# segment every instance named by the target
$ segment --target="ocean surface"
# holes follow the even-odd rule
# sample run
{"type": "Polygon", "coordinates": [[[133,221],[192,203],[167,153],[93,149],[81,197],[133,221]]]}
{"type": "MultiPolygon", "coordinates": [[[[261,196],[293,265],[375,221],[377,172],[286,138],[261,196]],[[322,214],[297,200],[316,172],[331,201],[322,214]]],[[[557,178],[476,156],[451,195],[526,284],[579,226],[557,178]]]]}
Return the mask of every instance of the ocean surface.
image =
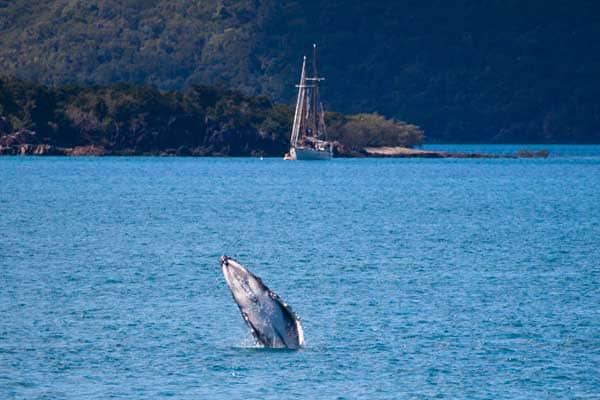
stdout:
{"type": "MultiPolygon", "coordinates": [[[[337,159],[330,162],[285,162],[279,159],[233,158],[73,158],[0,157],[0,399],[299,399],[600,399],[600,146],[541,146],[553,152],[549,159],[337,159]],[[233,256],[258,275],[292,306],[303,322],[307,345],[300,351],[267,350],[255,346],[224,281],[218,261],[222,254],[233,256]]],[[[429,146],[460,151],[513,152],[510,146],[437,146],[429,146]]]]}

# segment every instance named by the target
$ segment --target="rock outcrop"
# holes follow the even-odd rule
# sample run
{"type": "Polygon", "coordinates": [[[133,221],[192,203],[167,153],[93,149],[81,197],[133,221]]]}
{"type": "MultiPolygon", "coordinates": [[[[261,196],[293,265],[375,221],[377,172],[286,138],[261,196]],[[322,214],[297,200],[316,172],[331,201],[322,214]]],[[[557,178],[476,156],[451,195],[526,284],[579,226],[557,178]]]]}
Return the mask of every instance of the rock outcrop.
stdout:
{"type": "Polygon", "coordinates": [[[25,129],[21,129],[8,135],[0,136],[0,155],[65,155],[65,150],[50,144],[42,143],[35,131],[25,129]]]}
{"type": "Polygon", "coordinates": [[[431,151],[415,149],[403,147],[365,147],[363,150],[366,155],[372,157],[392,157],[403,158],[401,157],[410,158],[443,158],[447,157],[450,153],[443,152],[437,151],[431,151]]]}
{"type": "Polygon", "coordinates": [[[545,158],[549,156],[549,152],[546,150],[533,151],[521,150],[515,154],[495,154],[473,153],[452,152],[415,149],[403,147],[366,147],[362,150],[366,156],[371,157],[407,158],[545,158]]]}
{"type": "Polygon", "coordinates": [[[41,143],[39,139],[36,132],[26,129],[20,129],[15,132],[1,136],[0,137],[0,146],[14,146],[28,144],[36,144],[41,143]]]}
{"type": "Polygon", "coordinates": [[[24,155],[47,156],[61,156],[66,154],[64,149],[56,147],[52,145],[46,144],[19,144],[17,145],[0,145],[0,155],[24,155]]]}
{"type": "Polygon", "coordinates": [[[71,156],[99,156],[108,155],[108,151],[102,146],[91,145],[89,146],[78,146],[71,149],[66,149],[64,154],[71,156]]]}

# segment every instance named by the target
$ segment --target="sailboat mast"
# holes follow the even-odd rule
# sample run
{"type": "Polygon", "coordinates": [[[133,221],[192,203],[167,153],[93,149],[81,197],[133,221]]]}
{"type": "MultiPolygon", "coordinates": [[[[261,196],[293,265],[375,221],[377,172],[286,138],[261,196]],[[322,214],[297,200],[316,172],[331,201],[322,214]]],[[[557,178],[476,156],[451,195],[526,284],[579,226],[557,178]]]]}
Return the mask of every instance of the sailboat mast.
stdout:
{"type": "Polygon", "coordinates": [[[293,125],[290,143],[292,147],[295,147],[297,143],[300,130],[302,123],[303,114],[305,105],[305,96],[306,86],[305,82],[306,60],[306,56],[304,56],[303,60],[301,76],[299,85],[297,85],[298,89],[298,94],[295,112],[293,125]]]}
{"type": "Polygon", "coordinates": [[[319,83],[317,71],[317,44],[313,42],[313,82],[311,108],[312,123],[311,126],[314,136],[318,136],[319,134],[318,130],[319,126],[319,83]]]}
{"type": "Polygon", "coordinates": [[[316,42],[313,45],[313,86],[312,90],[311,113],[312,118],[311,123],[311,127],[313,131],[313,136],[318,136],[320,132],[318,131],[319,121],[319,116],[318,109],[319,105],[318,90],[318,82],[317,61],[316,42]]]}

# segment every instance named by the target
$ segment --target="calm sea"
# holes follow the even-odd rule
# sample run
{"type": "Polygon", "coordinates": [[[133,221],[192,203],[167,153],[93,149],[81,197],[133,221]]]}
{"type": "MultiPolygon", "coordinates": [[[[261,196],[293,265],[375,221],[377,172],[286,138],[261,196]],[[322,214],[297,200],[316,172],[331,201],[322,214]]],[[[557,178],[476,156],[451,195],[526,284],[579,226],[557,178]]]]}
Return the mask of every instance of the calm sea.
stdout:
{"type": "MultiPolygon", "coordinates": [[[[287,162],[277,159],[157,158],[0,158],[0,399],[259,399],[303,398],[310,399],[600,399],[600,146],[545,146],[554,154],[548,159],[429,160],[423,159],[337,159],[330,162],[287,162]],[[280,294],[303,319],[307,347],[297,352],[256,349],[224,281],[217,261],[223,253],[237,258],[280,294]]],[[[510,146],[435,146],[454,150],[511,152],[510,146]]]]}

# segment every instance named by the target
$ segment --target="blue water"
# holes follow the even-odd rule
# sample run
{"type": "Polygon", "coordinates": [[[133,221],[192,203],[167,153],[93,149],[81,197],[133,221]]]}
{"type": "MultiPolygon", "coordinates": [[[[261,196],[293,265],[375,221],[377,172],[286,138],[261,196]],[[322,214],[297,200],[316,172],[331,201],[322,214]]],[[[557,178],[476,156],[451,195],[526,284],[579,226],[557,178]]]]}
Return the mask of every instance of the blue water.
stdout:
{"type": "Polygon", "coordinates": [[[561,147],[562,155],[545,159],[437,159],[334,160],[330,162],[287,162],[277,159],[151,158],[0,158],[0,399],[205,399],[301,398],[312,399],[600,399],[600,147],[561,147]],[[256,349],[223,279],[217,260],[222,253],[233,256],[249,267],[286,300],[302,318],[307,346],[298,352],[256,349]]]}

